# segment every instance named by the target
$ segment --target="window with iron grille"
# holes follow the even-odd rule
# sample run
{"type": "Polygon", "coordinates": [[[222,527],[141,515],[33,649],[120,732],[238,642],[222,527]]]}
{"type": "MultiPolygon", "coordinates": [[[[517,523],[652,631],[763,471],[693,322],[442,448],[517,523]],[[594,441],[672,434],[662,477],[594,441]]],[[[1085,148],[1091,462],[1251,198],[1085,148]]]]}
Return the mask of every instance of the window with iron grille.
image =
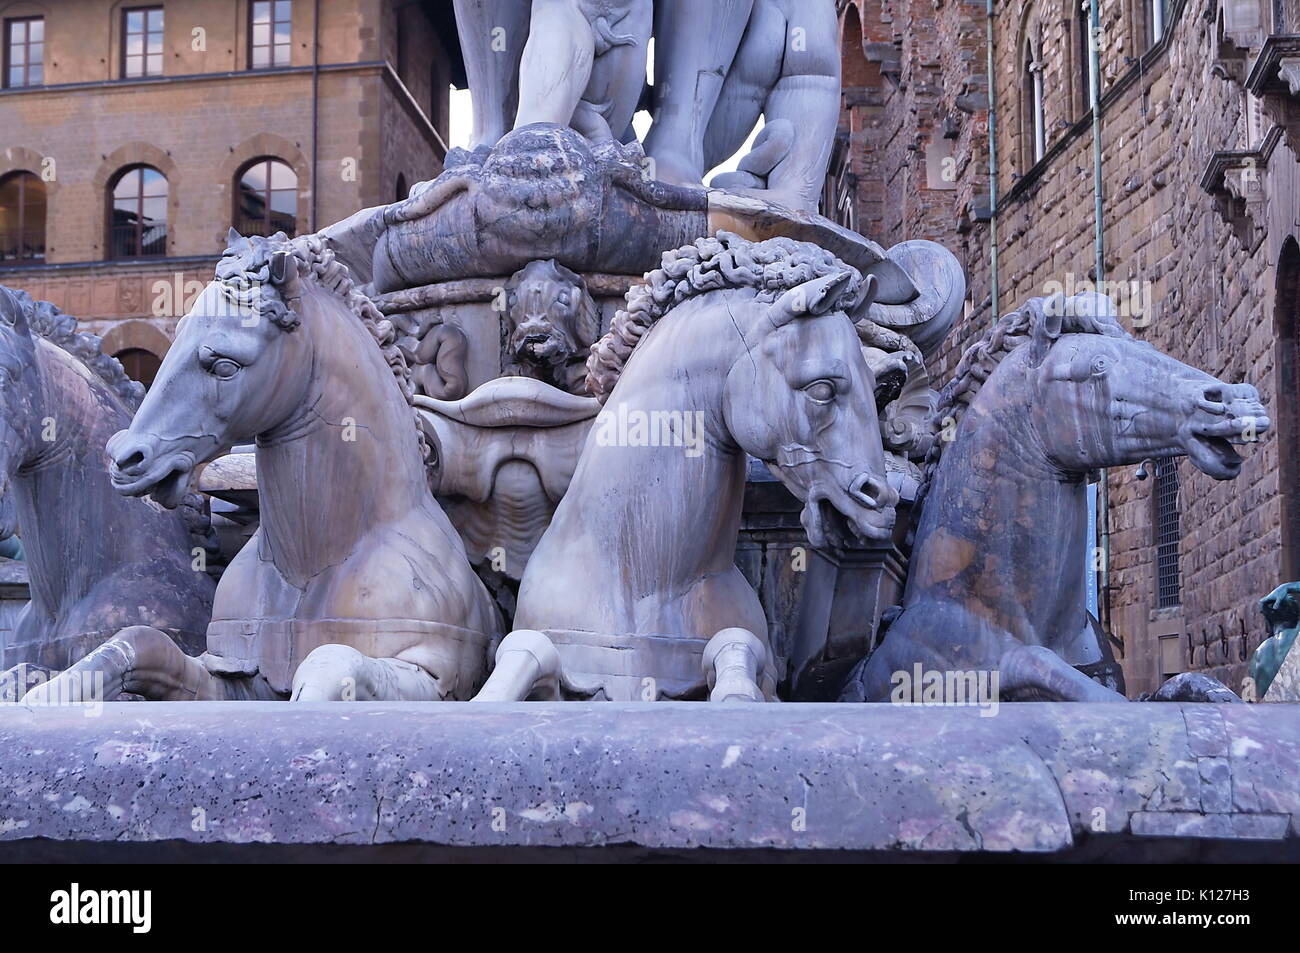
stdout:
{"type": "Polygon", "coordinates": [[[123,11],[122,50],[122,74],[124,78],[135,78],[164,75],[163,41],[164,33],[164,12],[162,7],[128,9],[123,11]]]}
{"type": "Polygon", "coordinates": [[[1158,607],[1163,608],[1181,605],[1181,586],[1179,564],[1181,533],[1178,493],[1179,486],[1176,459],[1162,459],[1155,462],[1155,533],[1158,607]]]}
{"type": "Polygon", "coordinates": [[[249,67],[254,70],[291,66],[291,0],[254,0],[249,6],[250,25],[249,34],[249,67]]]}
{"type": "Polygon", "coordinates": [[[44,20],[40,16],[5,20],[4,86],[9,89],[43,85],[44,20]]]}

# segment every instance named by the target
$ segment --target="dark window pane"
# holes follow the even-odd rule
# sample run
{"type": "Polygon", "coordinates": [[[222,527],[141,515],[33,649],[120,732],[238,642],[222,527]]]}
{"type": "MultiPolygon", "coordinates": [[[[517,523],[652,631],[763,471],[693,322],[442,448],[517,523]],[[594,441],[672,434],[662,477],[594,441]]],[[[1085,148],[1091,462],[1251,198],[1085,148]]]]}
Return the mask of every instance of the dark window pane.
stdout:
{"type": "Polygon", "coordinates": [[[39,260],[44,258],[45,248],[46,207],[45,184],[33,173],[19,172],[0,181],[0,261],[27,260],[39,260]]]}

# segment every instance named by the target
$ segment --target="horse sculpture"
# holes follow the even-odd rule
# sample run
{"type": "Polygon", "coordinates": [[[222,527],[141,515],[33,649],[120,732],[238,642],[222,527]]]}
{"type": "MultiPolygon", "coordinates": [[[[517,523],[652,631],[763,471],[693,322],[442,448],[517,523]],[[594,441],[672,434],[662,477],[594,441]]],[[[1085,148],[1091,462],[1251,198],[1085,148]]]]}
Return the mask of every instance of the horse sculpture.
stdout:
{"type": "Polygon", "coordinates": [[[0,287],[0,401],[4,402],[0,446],[0,538],[9,538],[20,528],[29,566],[31,599],[19,617],[9,645],[0,647],[3,667],[32,663],[61,670],[127,626],[150,625],[186,650],[199,650],[210,613],[214,584],[191,549],[203,545],[207,518],[194,510],[169,512],[146,502],[121,498],[110,487],[103,447],[111,433],[128,425],[144,389],[125,375],[117,361],[101,353],[98,337],[77,330],[76,321],[49,304],[0,287]]]}
{"type": "MultiPolygon", "coordinates": [[[[232,231],[231,244],[210,283],[178,328],[178,337],[130,427],[109,441],[113,483],[122,494],[148,494],[167,507],[179,502],[196,466],[255,436],[261,515],[260,528],[226,569],[216,595],[205,655],[191,659],[147,628],[129,629],[74,667],[75,676],[103,673],[106,686],[165,700],[244,698],[431,700],[470,697],[486,673],[489,643],[500,634],[496,609],[467,561],[461,541],[429,491],[408,371],[391,327],[319,239],[241,238],[232,231]]],[[[75,677],[43,685],[36,696],[71,697],[92,679],[75,677]]]]}
{"type": "Polygon", "coordinates": [[[776,679],[763,661],[768,652],[766,620],[757,596],[734,563],[749,454],[768,463],[790,490],[806,503],[801,518],[813,547],[832,546],[845,537],[841,519],[859,536],[879,540],[891,535],[897,494],[887,482],[871,377],[849,312],[869,307],[873,283],[819,247],[782,238],[754,243],[725,232],[663,255],[663,265],[628,293],[628,304],[592,351],[588,386],[606,404],[591,429],[569,487],[523,573],[513,631],[497,652],[497,668],[479,699],[503,700],[542,695],[610,699],[699,698],[705,693],[705,645],[717,634],[707,661],[730,678],[719,682],[724,697],[772,698],[776,679]]]}
{"type": "Polygon", "coordinates": [[[919,695],[914,673],[937,686],[965,673],[997,673],[1002,697],[1013,700],[1121,701],[1125,698],[1075,669],[1101,660],[1086,612],[1082,556],[1088,551],[1086,485],[1091,471],[1186,454],[1197,468],[1219,481],[1237,477],[1243,461],[1231,444],[1248,442],[1270,426],[1254,386],[1225,383],[1136,340],[1119,325],[1109,298],[1086,294],[1070,298],[1037,298],[1003,319],[965,352],[952,382],[945,388],[936,417],[954,436],[932,450],[903,609],[880,645],[850,676],[841,699],[883,701],[906,683],[919,695]]]}

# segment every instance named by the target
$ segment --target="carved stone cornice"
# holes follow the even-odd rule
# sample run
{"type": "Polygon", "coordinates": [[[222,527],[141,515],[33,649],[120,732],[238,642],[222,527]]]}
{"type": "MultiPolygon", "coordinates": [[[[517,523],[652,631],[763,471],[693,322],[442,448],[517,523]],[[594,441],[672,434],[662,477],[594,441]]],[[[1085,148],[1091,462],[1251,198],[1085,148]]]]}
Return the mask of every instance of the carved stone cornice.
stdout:
{"type": "Polygon", "coordinates": [[[1281,134],[1281,129],[1275,125],[1258,148],[1246,150],[1226,150],[1213,153],[1199,182],[1203,190],[1215,198],[1216,209],[1225,222],[1231,226],[1241,243],[1252,253],[1258,248],[1266,234],[1267,193],[1266,186],[1268,160],[1281,134]]]}
{"type": "Polygon", "coordinates": [[[1300,34],[1274,34],[1266,39],[1245,81],[1246,89],[1260,99],[1265,115],[1284,129],[1289,147],[1294,151],[1300,150],[1300,34]]]}

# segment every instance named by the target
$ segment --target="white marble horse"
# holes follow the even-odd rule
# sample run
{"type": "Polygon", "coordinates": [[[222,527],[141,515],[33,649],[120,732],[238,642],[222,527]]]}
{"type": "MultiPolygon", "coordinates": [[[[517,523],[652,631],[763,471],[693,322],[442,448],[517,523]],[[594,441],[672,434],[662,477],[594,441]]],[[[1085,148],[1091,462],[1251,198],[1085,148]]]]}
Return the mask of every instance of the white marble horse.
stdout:
{"type": "Polygon", "coordinates": [[[592,427],[572,481],[523,573],[514,631],[497,654],[498,667],[479,699],[519,699],[540,695],[613,699],[700,698],[715,675],[714,697],[771,698],[776,683],[768,655],[765,617],[756,594],[733,563],[749,455],[763,460],[805,504],[801,518],[813,547],[831,546],[853,534],[876,540],[890,537],[897,494],[887,483],[872,381],[850,313],[868,305],[874,284],[821,248],[783,238],[754,243],[725,232],[666,254],[662,266],[629,292],[627,306],[591,353],[589,386],[606,404],[592,427]],[[706,661],[706,644],[719,633],[706,661]]]}
{"type": "Polygon", "coordinates": [[[123,495],[150,495],[165,506],[177,505],[198,466],[255,437],[261,514],[260,528],[226,570],[218,587],[204,656],[188,657],[151,627],[129,628],[59,678],[28,694],[31,699],[75,697],[78,685],[93,685],[101,672],[108,697],[122,690],[161,700],[248,698],[427,700],[470,698],[483,679],[500,622],[492,602],[467,561],[461,540],[430,493],[407,369],[392,328],[318,239],[243,239],[234,234],[216,275],[179,326],[176,341],[130,427],[109,441],[113,482],[123,495]]]}

